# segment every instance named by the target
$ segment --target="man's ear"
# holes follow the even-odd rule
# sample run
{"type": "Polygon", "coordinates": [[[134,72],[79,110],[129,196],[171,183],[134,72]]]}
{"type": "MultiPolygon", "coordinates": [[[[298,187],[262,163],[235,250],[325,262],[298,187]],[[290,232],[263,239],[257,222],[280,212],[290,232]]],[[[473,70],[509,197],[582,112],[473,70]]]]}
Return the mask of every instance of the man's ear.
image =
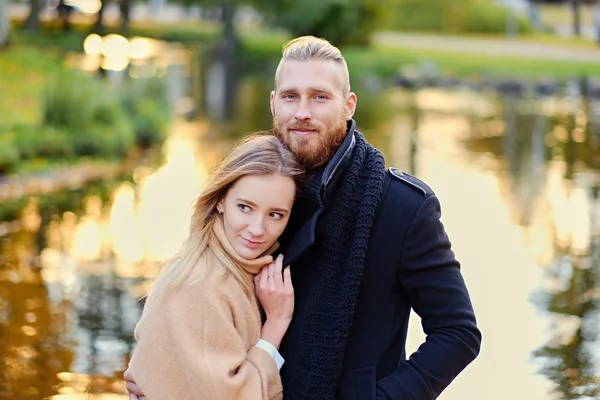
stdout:
{"type": "Polygon", "coordinates": [[[347,97],[345,106],[346,110],[346,120],[351,120],[355,112],[357,104],[357,96],[352,92],[351,91],[347,97]]]}
{"type": "Polygon", "coordinates": [[[274,105],[275,91],[271,91],[270,96],[270,108],[272,116],[273,117],[275,116],[274,109],[274,105]]]}

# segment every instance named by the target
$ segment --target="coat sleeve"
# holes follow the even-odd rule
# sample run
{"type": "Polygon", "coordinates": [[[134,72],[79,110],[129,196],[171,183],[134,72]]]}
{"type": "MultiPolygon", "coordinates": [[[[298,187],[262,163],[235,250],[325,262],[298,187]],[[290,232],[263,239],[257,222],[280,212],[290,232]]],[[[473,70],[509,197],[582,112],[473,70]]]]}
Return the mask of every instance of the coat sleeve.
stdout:
{"type": "MultiPolygon", "coordinates": [[[[226,296],[220,296],[213,291],[213,295],[199,295],[194,301],[183,304],[179,303],[177,309],[171,309],[169,321],[174,333],[173,339],[175,344],[174,355],[177,363],[181,368],[192,399],[259,399],[268,400],[281,397],[282,387],[278,368],[272,357],[264,350],[255,346],[247,348],[234,323],[233,308],[226,296]]],[[[158,398],[170,398],[167,393],[158,398]]]]}
{"type": "Polygon", "coordinates": [[[481,334],[476,324],[476,320],[468,291],[460,271],[460,266],[453,253],[449,239],[440,220],[441,214],[439,201],[434,194],[425,199],[415,214],[404,243],[399,268],[400,285],[406,294],[413,309],[421,318],[426,340],[408,360],[401,361],[394,373],[380,380],[377,384],[377,399],[389,399],[418,400],[435,399],[468,364],[475,359],[479,352],[481,340],[481,334]]]}

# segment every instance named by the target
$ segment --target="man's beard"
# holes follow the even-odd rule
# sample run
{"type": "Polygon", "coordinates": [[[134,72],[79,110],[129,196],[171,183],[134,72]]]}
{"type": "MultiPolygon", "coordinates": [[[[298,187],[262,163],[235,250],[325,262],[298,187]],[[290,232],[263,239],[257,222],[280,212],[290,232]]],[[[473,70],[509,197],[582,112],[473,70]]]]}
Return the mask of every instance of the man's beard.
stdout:
{"type": "Polygon", "coordinates": [[[329,129],[325,130],[308,122],[298,122],[283,126],[274,117],[273,124],[273,134],[283,142],[292,152],[306,169],[313,169],[321,166],[331,159],[346,137],[347,131],[347,124],[344,114],[339,121],[329,129]],[[290,134],[290,130],[297,130],[314,130],[314,132],[305,137],[290,134]]]}

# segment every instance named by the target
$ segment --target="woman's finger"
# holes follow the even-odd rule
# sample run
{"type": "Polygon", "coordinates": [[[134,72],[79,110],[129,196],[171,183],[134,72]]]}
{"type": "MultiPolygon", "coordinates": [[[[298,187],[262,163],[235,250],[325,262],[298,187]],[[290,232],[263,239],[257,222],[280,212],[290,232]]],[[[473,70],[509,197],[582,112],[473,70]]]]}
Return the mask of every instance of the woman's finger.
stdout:
{"type": "Polygon", "coordinates": [[[274,276],[275,284],[280,287],[283,287],[284,283],[283,281],[282,268],[283,255],[279,255],[275,261],[274,274],[274,276]]]}
{"type": "Polygon", "coordinates": [[[268,278],[267,282],[271,287],[275,287],[274,273],[275,265],[275,261],[270,264],[269,264],[267,272],[268,278]]]}
{"type": "Polygon", "coordinates": [[[268,267],[263,267],[263,268],[260,273],[261,274],[260,283],[261,289],[262,289],[266,287],[268,283],[268,267]]]}
{"type": "Polygon", "coordinates": [[[283,276],[284,276],[283,281],[284,287],[293,287],[291,277],[290,266],[288,266],[284,269],[283,276]]]}

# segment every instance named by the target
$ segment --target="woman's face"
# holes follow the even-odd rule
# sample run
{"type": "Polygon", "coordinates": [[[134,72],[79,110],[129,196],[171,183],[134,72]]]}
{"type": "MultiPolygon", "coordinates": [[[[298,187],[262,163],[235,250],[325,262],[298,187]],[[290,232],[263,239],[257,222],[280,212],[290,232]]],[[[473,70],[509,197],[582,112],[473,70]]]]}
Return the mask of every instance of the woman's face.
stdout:
{"type": "Polygon", "coordinates": [[[241,177],[229,190],[225,196],[217,205],[218,211],[223,214],[224,226],[226,235],[233,247],[240,256],[246,259],[254,259],[260,256],[273,245],[286,227],[294,200],[296,189],[293,179],[276,174],[269,175],[258,175],[241,177]]]}

